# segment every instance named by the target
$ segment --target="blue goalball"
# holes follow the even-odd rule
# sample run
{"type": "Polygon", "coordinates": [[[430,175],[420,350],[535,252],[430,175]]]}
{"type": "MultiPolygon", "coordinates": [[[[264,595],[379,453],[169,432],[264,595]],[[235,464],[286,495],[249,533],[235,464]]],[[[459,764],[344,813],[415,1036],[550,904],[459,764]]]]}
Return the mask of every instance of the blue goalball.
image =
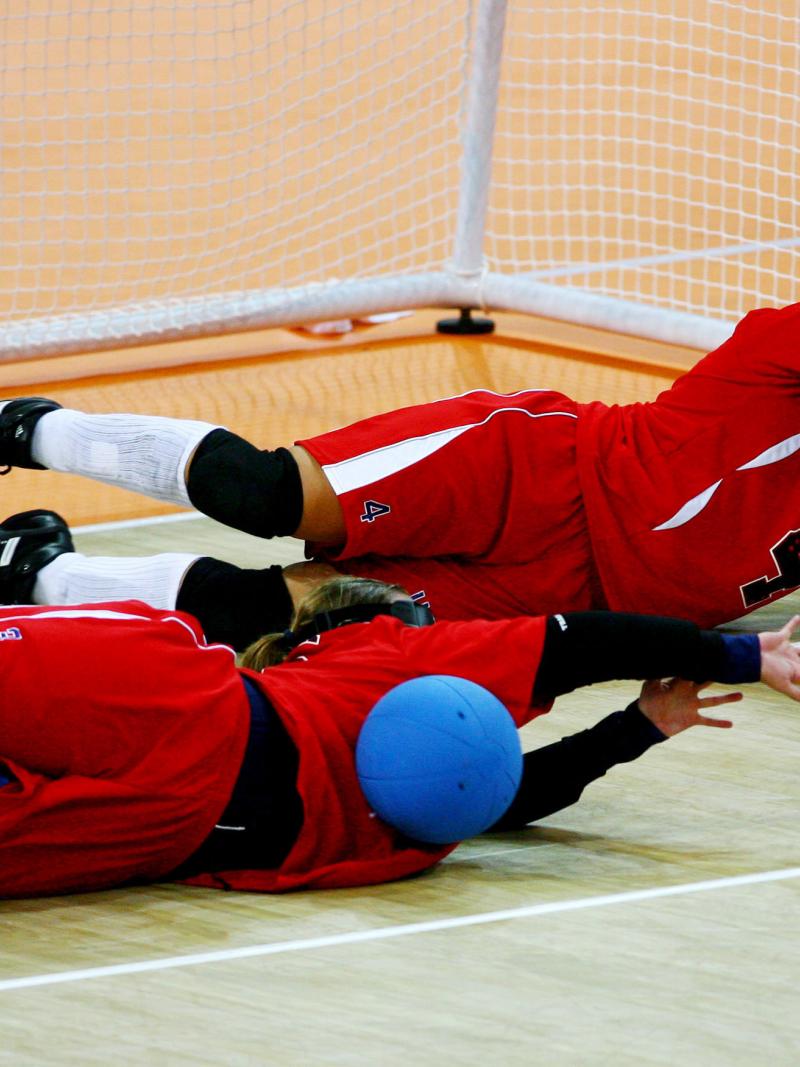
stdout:
{"type": "Polygon", "coordinates": [[[363,724],[356,746],[356,769],[364,795],[380,818],[412,839],[431,844],[451,844],[483,832],[505,813],[519,787],[523,764],[521,746],[514,721],[505,706],[494,695],[480,685],[454,676],[434,675],[415,678],[395,686],[378,701],[363,724]]]}

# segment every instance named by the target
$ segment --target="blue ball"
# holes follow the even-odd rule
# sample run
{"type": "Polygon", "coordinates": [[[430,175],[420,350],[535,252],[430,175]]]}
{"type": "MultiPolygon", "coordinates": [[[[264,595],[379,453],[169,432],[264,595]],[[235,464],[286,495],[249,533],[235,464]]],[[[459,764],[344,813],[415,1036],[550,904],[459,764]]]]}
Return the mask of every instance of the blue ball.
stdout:
{"type": "Polygon", "coordinates": [[[391,689],[376,704],[363,724],[356,746],[356,770],[367,801],[380,818],[409,837],[427,843],[446,845],[480,834],[504,814],[517,792],[522,774],[522,753],[516,726],[505,706],[489,691],[475,683],[449,675],[430,675],[409,680],[391,689]]]}

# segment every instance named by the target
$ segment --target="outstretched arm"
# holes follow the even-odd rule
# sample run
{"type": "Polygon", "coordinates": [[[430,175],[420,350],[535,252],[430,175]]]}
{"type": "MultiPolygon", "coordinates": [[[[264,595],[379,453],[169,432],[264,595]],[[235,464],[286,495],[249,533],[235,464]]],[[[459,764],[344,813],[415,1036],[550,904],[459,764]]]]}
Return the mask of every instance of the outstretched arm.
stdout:
{"type": "Polygon", "coordinates": [[[733,635],[703,630],[689,622],[664,617],[605,612],[576,612],[548,617],[544,648],[534,687],[535,701],[547,701],[585,685],[614,679],[680,677],[699,682],[710,680],[733,684],[760,681],[796,700],[800,699],[800,650],[791,641],[791,634],[800,622],[800,615],[793,618],[778,632],[733,635]]]}
{"type": "Polygon", "coordinates": [[[705,710],[742,699],[739,692],[707,696],[699,695],[706,685],[674,679],[669,681],[654,680],[645,682],[638,700],[626,709],[608,716],[594,727],[525,754],[522,780],[516,796],[506,813],[489,831],[499,831],[519,829],[576,802],[588,784],[603,776],[615,764],[634,761],[654,745],[692,726],[703,726],[729,728],[733,724],[728,720],[711,718],[704,714],[705,710]]]}
{"type": "Polygon", "coordinates": [[[742,699],[739,692],[702,697],[709,676],[724,682],[762,681],[772,689],[800,701],[800,651],[790,638],[800,622],[800,616],[794,616],[779,631],[750,635],[726,635],[672,619],[605,613],[576,613],[550,618],[541,666],[534,691],[536,699],[551,699],[582,684],[622,677],[635,677],[638,670],[655,667],[654,674],[685,673],[699,680],[646,680],[638,700],[624,711],[612,714],[590,729],[524,755],[522,783],[509,810],[490,830],[517,829],[576,802],[587,785],[605,774],[614,764],[633,761],[655,744],[692,726],[730,728],[730,720],[712,718],[703,713],[709,709],[742,699]]]}

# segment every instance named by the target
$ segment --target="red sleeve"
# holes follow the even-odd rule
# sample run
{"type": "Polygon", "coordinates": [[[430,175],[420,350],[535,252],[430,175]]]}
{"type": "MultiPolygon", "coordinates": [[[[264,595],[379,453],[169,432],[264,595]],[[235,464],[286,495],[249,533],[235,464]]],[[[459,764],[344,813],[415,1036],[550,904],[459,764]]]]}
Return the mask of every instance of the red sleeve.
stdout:
{"type": "Polygon", "coordinates": [[[541,658],[544,641],[546,617],[538,616],[494,621],[444,621],[422,628],[403,627],[400,636],[405,652],[412,663],[417,663],[419,674],[452,674],[475,682],[490,690],[506,705],[518,727],[547,710],[546,706],[532,707],[533,687],[541,658]]]}

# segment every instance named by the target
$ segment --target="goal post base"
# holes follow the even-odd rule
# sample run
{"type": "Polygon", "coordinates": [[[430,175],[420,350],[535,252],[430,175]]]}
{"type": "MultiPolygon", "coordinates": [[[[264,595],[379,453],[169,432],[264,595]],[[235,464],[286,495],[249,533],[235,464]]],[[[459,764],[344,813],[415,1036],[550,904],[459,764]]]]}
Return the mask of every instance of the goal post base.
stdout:
{"type": "Polygon", "coordinates": [[[473,317],[471,308],[465,307],[460,309],[459,317],[442,319],[437,322],[437,332],[452,335],[476,335],[493,333],[495,326],[494,320],[481,317],[473,317]]]}

